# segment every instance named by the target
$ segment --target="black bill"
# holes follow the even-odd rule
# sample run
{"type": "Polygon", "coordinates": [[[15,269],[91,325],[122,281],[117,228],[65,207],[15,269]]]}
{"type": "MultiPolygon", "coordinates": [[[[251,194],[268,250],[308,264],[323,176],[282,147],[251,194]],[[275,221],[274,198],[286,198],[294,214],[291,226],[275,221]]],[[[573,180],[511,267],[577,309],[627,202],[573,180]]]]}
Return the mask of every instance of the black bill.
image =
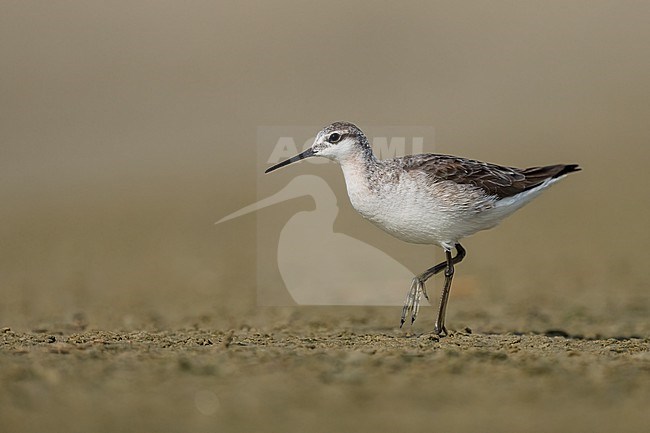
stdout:
{"type": "Polygon", "coordinates": [[[311,147],[303,152],[291,158],[277,164],[265,170],[265,173],[268,173],[297,161],[310,157],[315,155],[311,147]]]}

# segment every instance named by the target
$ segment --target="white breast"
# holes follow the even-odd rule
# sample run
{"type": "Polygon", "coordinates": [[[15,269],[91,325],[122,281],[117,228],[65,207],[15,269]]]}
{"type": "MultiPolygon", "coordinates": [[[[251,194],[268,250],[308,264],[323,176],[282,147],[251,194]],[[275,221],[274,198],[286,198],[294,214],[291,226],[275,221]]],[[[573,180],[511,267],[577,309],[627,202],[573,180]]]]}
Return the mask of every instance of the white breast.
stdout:
{"type": "Polygon", "coordinates": [[[449,249],[461,238],[482,229],[473,223],[477,215],[493,207],[494,199],[481,193],[475,188],[449,182],[431,183],[430,178],[420,172],[403,172],[398,180],[370,185],[371,180],[363,172],[344,165],[343,169],[350,200],[354,208],[363,216],[390,234],[406,242],[425,244],[437,244],[449,249]]]}

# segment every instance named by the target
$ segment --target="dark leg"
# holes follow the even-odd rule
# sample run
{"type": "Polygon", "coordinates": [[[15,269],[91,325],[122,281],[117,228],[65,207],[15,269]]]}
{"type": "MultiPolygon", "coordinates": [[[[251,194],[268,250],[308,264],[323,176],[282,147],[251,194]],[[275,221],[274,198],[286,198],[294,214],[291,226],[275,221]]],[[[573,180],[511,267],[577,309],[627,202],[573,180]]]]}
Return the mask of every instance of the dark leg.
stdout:
{"type": "MultiPolygon", "coordinates": [[[[449,260],[450,252],[446,252],[448,259],[432,267],[414,278],[403,309],[401,319],[401,323],[400,327],[403,325],[409,312],[411,312],[411,324],[415,321],[418,313],[421,294],[424,294],[427,300],[429,300],[424,283],[431,277],[436,274],[449,267],[449,260]]],[[[453,272],[453,264],[459,263],[464,259],[466,252],[464,248],[458,243],[454,245],[457,251],[457,255],[451,258],[452,266],[452,274],[453,272]]]]}
{"type": "Polygon", "coordinates": [[[446,308],[448,301],[450,290],[454,272],[454,267],[450,250],[446,251],[447,261],[447,266],[445,270],[445,283],[441,295],[441,301],[440,299],[439,309],[434,328],[434,332],[439,335],[447,335],[447,331],[444,324],[446,312],[446,308]]]}
{"type": "Polygon", "coordinates": [[[446,256],[445,283],[442,291],[438,314],[434,328],[434,332],[439,335],[447,335],[447,331],[445,325],[445,321],[446,309],[449,297],[454,271],[454,264],[461,262],[465,256],[465,249],[458,243],[454,246],[457,250],[457,255],[452,258],[450,251],[446,251],[446,256]]]}
{"type": "MultiPolygon", "coordinates": [[[[440,263],[429,269],[423,273],[419,277],[423,283],[427,281],[430,277],[440,272],[448,267],[448,258],[446,260],[440,263]]],[[[457,253],[451,260],[454,265],[459,263],[466,257],[466,251],[458,242],[455,246],[457,253]]]]}

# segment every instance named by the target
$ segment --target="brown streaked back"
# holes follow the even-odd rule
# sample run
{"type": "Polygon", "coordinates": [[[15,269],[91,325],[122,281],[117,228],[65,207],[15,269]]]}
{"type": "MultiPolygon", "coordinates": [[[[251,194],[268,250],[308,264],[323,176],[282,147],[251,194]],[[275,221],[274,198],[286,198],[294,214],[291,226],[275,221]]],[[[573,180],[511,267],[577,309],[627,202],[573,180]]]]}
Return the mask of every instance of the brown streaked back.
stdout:
{"type": "Polygon", "coordinates": [[[523,169],[501,166],[484,162],[445,155],[432,154],[406,156],[400,160],[405,171],[411,171],[415,170],[422,171],[431,176],[437,181],[450,181],[460,184],[469,184],[483,189],[487,194],[496,196],[500,198],[510,197],[542,184],[545,180],[562,176],[581,169],[577,164],[560,164],[541,167],[534,167],[523,169]]]}

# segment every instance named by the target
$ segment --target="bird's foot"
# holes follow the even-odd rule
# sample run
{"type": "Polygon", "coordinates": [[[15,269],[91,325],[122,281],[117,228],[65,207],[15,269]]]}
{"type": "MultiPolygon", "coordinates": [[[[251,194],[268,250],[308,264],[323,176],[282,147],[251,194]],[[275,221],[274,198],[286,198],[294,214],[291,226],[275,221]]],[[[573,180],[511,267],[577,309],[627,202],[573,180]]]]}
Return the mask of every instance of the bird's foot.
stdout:
{"type": "Polygon", "coordinates": [[[410,313],[411,317],[411,324],[414,322],[419,311],[421,298],[423,294],[427,300],[429,300],[424,283],[419,277],[414,277],[410,288],[402,311],[400,329],[406,321],[406,318],[410,313]]]}
{"type": "Polygon", "coordinates": [[[443,324],[436,323],[434,327],[434,333],[441,337],[444,336],[448,336],[448,332],[446,328],[443,324]]]}

